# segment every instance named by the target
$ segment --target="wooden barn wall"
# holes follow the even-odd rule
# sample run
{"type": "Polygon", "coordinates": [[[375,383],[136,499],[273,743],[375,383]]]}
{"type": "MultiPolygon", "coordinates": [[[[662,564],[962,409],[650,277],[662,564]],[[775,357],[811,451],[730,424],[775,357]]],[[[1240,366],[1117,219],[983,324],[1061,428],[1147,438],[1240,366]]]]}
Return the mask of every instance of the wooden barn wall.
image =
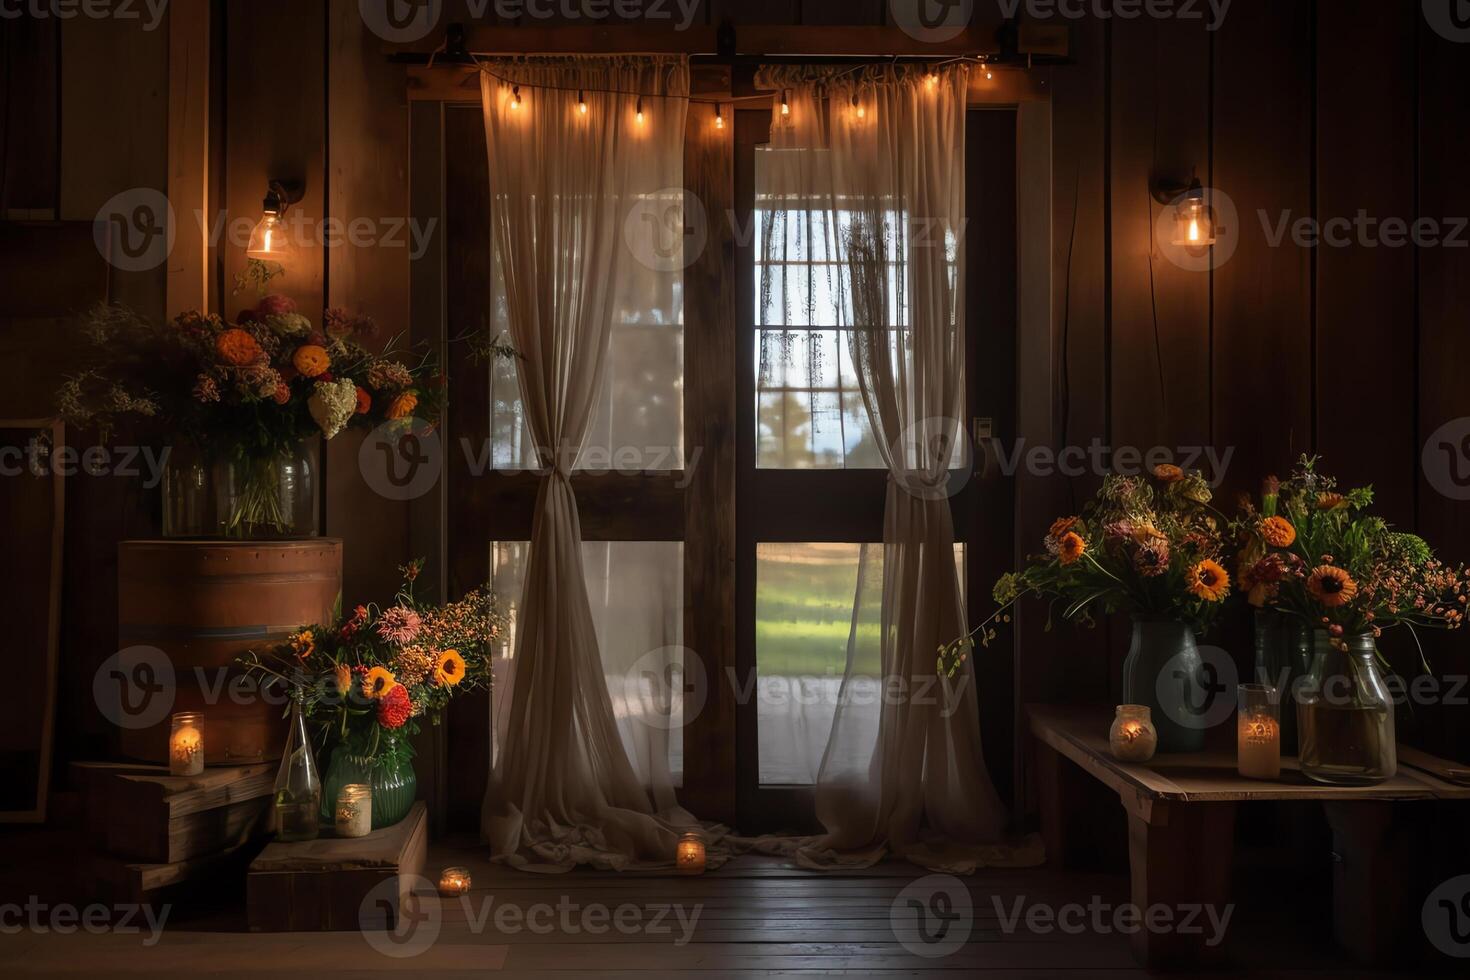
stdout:
{"type": "MultiPolygon", "coordinates": [[[[1139,447],[1208,444],[1233,453],[1221,496],[1252,488],[1261,471],[1285,472],[1297,452],[1316,451],[1348,481],[1372,481],[1391,520],[1418,529],[1448,557],[1470,559],[1470,504],[1442,494],[1420,463],[1421,446],[1443,423],[1470,415],[1463,365],[1470,359],[1470,248],[1460,247],[1303,247],[1270,241],[1265,223],[1319,217],[1431,218],[1447,231],[1470,212],[1470,46],[1439,35],[1414,4],[1356,0],[1234,0],[1220,30],[1177,19],[1087,17],[1069,22],[1076,63],[1043,71],[1053,91],[1053,431],[1060,442],[1139,447]],[[1235,201],[1239,248],[1213,272],[1185,272],[1162,258],[1148,234],[1160,208],[1148,197],[1149,174],[1190,170],[1235,201]]],[[[320,219],[407,217],[411,129],[403,69],[387,61],[350,0],[201,0],[213,16],[211,206],[253,222],[269,176],[305,178],[304,214],[320,219]]],[[[0,218],[7,222],[89,223],[99,203],[127,187],[167,187],[169,52],[167,31],[144,37],[126,20],[8,21],[0,35],[0,218]]],[[[59,762],[106,735],[88,700],[92,669],[115,645],[115,540],[154,531],[156,499],[116,483],[69,488],[59,762]]],[[[434,534],[414,525],[410,509],[372,494],[357,472],[358,440],[344,437],[327,451],[325,531],[347,539],[347,595],[383,596],[394,584],[393,566],[434,534]]],[[[336,304],[373,314],[388,336],[411,325],[409,279],[434,283],[401,246],[309,248],[279,286],[312,313],[336,304]]],[[[1018,701],[1110,698],[1117,693],[1127,623],[1043,632],[1035,615],[1017,633],[1018,701]]],[[[45,316],[0,306],[0,386],[8,415],[45,414],[65,353],[48,347],[45,316]]],[[[695,13],[699,23],[882,24],[890,17],[888,0],[707,0],[695,13]]],[[[1466,759],[1470,730],[1462,709],[1419,709],[1403,723],[1426,746],[1466,759]]],[[[1018,537],[1036,540],[1042,516],[1080,505],[1097,485],[1095,474],[1054,482],[1018,516],[1018,537]]],[[[166,276],[105,272],[86,296],[122,298],[151,313],[164,314],[166,276]]],[[[211,249],[211,305],[232,314],[250,301],[232,294],[241,248],[211,249]]],[[[1430,646],[1436,673],[1470,673],[1463,635],[1430,646]]],[[[1245,639],[1239,625],[1221,635],[1239,656],[1245,639]]],[[[79,277],[97,276],[83,250],[74,255],[79,277]]],[[[448,0],[449,20],[466,0],[448,0]]],[[[432,248],[427,262],[453,260],[432,248]]]]}

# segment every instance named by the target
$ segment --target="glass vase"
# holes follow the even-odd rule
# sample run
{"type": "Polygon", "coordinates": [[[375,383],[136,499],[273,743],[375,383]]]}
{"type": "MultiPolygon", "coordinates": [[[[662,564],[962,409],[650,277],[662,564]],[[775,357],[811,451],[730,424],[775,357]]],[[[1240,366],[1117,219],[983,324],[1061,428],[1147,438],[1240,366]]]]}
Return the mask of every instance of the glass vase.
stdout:
{"type": "MultiPolygon", "coordinates": [[[[1255,683],[1273,687],[1289,696],[1298,681],[1309,670],[1312,656],[1310,631],[1301,619],[1269,609],[1257,609],[1254,618],[1255,683]]],[[[1296,754],[1298,749],[1297,720],[1295,710],[1283,710],[1280,717],[1282,752],[1288,755],[1296,754]]]]}
{"type": "Polygon", "coordinates": [[[332,819],[332,810],[326,801],[335,800],[342,787],[351,784],[365,784],[371,787],[372,830],[376,830],[396,824],[407,815],[415,800],[417,788],[416,775],[411,761],[404,752],[380,752],[375,758],[351,754],[345,745],[338,745],[333,751],[325,779],[321,814],[323,819],[332,819]]]}
{"type": "Polygon", "coordinates": [[[203,537],[213,534],[215,530],[213,494],[209,468],[200,453],[190,446],[175,445],[168,447],[162,475],[162,533],[165,538],[188,538],[203,537]]]}
{"type": "Polygon", "coordinates": [[[319,817],[323,795],[302,708],[300,695],[293,697],[288,741],[278,772],[274,789],[274,813],[277,838],[282,841],[301,841],[315,839],[319,834],[319,817]]]}
{"type": "Polygon", "coordinates": [[[1333,645],[1333,638],[1324,630],[1314,630],[1312,636],[1313,657],[1310,670],[1298,685],[1295,694],[1300,746],[1299,759],[1302,773],[1316,782],[1340,785],[1362,785],[1382,782],[1396,774],[1396,742],[1393,705],[1379,668],[1375,640],[1370,634],[1341,638],[1345,650],[1333,645]]]}
{"type": "Polygon", "coordinates": [[[1187,625],[1172,620],[1134,617],[1130,648],[1123,669],[1123,700],[1149,709],[1157,735],[1157,751],[1162,752],[1193,752],[1203,749],[1205,724],[1202,719],[1210,693],[1204,682],[1204,666],[1192,631],[1187,625]]]}
{"type": "Polygon", "coordinates": [[[212,470],[217,516],[217,533],[223,537],[237,539],[273,539],[310,537],[318,535],[318,488],[320,480],[320,440],[314,437],[302,441],[278,453],[260,456],[234,454],[216,459],[212,470]]]}

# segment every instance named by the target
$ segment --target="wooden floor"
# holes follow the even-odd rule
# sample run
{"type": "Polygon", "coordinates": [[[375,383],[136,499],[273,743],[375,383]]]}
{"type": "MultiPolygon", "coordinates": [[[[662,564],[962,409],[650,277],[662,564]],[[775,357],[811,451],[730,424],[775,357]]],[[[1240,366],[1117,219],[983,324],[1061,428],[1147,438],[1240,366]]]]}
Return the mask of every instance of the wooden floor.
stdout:
{"type": "MultiPolygon", "coordinates": [[[[370,976],[385,972],[461,977],[487,973],[536,977],[738,977],[840,974],[878,976],[1146,977],[1133,963],[1127,936],[1108,930],[1040,933],[1025,926],[1025,909],[1128,901],[1125,877],[1032,870],[981,871],[962,884],[895,862],[858,874],[817,874],[765,857],[742,856],[718,871],[700,877],[583,872],[539,876],[492,866],[479,846],[432,846],[429,870],[460,864],[472,870],[475,888],[465,900],[426,898],[414,925],[394,941],[384,932],[253,934],[245,931],[240,901],[227,896],[212,910],[181,902],[173,908],[160,938],[151,942],[146,925],[140,934],[10,930],[15,914],[0,924],[0,971],[4,975],[80,973],[96,976],[136,974],[295,975],[370,976]],[[917,934],[918,909],[927,909],[928,943],[917,934]],[[972,911],[968,918],[960,907],[967,892],[972,911]],[[1019,908],[1023,919],[1006,924],[1019,908]],[[964,942],[954,939],[969,925],[964,942]]],[[[1285,934],[1259,939],[1231,924],[1224,967],[1242,975],[1356,976],[1333,951],[1314,949],[1289,922],[1285,934]]],[[[25,902],[24,888],[6,874],[0,902],[25,902]]]]}

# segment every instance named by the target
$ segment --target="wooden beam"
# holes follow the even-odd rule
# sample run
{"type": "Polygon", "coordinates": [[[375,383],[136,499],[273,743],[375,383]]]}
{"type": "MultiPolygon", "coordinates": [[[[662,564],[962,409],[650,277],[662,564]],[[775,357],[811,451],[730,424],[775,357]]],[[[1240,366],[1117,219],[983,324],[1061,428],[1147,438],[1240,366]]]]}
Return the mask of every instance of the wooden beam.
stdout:
{"type": "Polygon", "coordinates": [[[194,220],[195,212],[206,217],[209,212],[210,159],[209,155],[211,3],[207,0],[178,0],[171,8],[169,22],[168,163],[168,196],[177,217],[175,241],[167,264],[166,313],[170,317],[188,309],[207,309],[209,271],[207,230],[211,222],[194,220]]]}

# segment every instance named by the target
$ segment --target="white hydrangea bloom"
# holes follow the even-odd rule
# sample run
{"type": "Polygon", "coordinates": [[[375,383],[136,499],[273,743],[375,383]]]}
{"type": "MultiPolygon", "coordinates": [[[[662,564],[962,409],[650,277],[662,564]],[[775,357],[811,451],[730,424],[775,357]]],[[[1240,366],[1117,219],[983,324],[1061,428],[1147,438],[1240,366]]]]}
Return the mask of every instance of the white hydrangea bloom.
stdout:
{"type": "Polygon", "coordinates": [[[321,429],[326,439],[331,440],[344,428],[355,412],[356,404],[356,385],[349,378],[327,382],[318,382],[307,404],[311,415],[321,429]]]}

